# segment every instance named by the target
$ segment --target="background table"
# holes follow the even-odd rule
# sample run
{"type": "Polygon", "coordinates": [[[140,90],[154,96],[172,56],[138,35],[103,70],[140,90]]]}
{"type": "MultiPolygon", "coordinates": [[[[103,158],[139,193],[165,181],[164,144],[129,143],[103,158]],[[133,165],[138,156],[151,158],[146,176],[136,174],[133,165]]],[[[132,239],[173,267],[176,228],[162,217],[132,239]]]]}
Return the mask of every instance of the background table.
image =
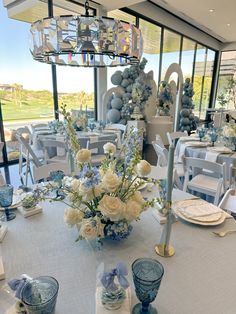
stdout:
{"type": "MultiPolygon", "coordinates": [[[[129,269],[129,279],[133,288],[131,269],[132,262],[138,257],[149,257],[158,259],[164,266],[165,272],[159,292],[155,302],[159,314],[235,314],[236,273],[235,272],[236,248],[235,243],[236,233],[223,238],[216,238],[211,231],[222,228],[222,226],[208,228],[180,222],[174,223],[171,238],[171,244],[175,247],[176,253],[172,258],[162,258],[155,254],[154,246],[159,242],[162,228],[154,218],[151,210],[142,214],[141,221],[133,223],[133,230],[128,239],[121,242],[105,241],[101,251],[93,250],[92,246],[84,240],[76,244],[77,233],[75,229],[70,229],[63,223],[63,214],[65,206],[61,203],[50,203],[43,203],[44,213],[25,219],[18,214],[16,219],[8,223],[9,231],[0,247],[1,254],[3,258],[7,279],[18,278],[23,272],[31,276],[48,275],[54,276],[59,281],[60,287],[57,304],[56,314],[95,314],[95,297],[96,269],[100,262],[112,265],[121,260],[125,262],[129,269]]],[[[174,199],[193,197],[176,189],[173,194],[174,199]]],[[[223,226],[227,228],[236,228],[236,222],[232,219],[227,219],[223,226]]],[[[134,305],[137,301],[134,290],[132,288],[132,304],[134,305]]],[[[147,196],[156,195],[155,191],[146,193],[147,196]]],[[[1,286],[5,283],[0,281],[1,286]]]]}

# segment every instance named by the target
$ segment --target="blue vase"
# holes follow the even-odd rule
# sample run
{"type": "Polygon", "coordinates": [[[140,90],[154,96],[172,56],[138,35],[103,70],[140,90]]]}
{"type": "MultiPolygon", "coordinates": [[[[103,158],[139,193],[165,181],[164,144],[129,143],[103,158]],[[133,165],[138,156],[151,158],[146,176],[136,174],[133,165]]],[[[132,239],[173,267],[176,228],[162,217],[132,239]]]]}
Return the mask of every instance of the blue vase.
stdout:
{"type": "Polygon", "coordinates": [[[13,186],[8,184],[9,185],[6,185],[0,186],[0,204],[5,210],[5,216],[3,217],[1,217],[1,219],[9,221],[15,218],[16,217],[15,213],[10,212],[8,207],[11,206],[13,198],[13,190],[14,190],[13,186]]]}

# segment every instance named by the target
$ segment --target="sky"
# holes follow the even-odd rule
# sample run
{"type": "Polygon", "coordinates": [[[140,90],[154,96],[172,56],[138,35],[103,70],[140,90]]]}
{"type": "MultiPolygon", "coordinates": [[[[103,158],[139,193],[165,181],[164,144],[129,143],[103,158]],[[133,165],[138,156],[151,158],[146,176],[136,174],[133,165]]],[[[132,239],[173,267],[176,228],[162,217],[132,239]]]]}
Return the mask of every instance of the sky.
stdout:
{"type": "MultiPolygon", "coordinates": [[[[52,91],[52,87],[51,66],[34,60],[33,59],[29,50],[30,42],[30,24],[7,18],[7,10],[3,7],[2,0],[0,3],[0,36],[1,40],[0,59],[0,84],[13,84],[15,83],[23,85],[23,89],[38,90],[48,90],[52,91]]],[[[90,93],[93,92],[93,69],[77,68],[59,66],[57,68],[58,88],[58,92],[77,92],[83,90],[90,93]]]]}

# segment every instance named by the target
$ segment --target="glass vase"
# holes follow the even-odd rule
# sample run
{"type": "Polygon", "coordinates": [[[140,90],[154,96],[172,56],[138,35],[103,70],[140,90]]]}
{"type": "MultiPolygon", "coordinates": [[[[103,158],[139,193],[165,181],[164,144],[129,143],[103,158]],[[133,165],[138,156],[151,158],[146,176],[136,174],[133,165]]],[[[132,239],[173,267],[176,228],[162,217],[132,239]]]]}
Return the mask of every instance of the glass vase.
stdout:
{"type": "Polygon", "coordinates": [[[102,303],[105,308],[109,310],[116,310],[120,308],[124,301],[126,297],[126,294],[125,289],[118,285],[116,290],[105,289],[105,287],[102,291],[101,297],[102,303]]]}

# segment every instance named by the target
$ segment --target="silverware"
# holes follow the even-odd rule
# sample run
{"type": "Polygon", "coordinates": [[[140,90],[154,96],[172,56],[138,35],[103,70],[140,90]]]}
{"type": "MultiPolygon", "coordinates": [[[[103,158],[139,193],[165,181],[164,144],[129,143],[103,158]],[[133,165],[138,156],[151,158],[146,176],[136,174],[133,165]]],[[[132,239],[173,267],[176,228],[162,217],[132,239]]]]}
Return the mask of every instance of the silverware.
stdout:
{"type": "Polygon", "coordinates": [[[224,237],[228,234],[236,232],[236,230],[224,230],[226,231],[213,232],[216,236],[223,237],[224,237]]]}

